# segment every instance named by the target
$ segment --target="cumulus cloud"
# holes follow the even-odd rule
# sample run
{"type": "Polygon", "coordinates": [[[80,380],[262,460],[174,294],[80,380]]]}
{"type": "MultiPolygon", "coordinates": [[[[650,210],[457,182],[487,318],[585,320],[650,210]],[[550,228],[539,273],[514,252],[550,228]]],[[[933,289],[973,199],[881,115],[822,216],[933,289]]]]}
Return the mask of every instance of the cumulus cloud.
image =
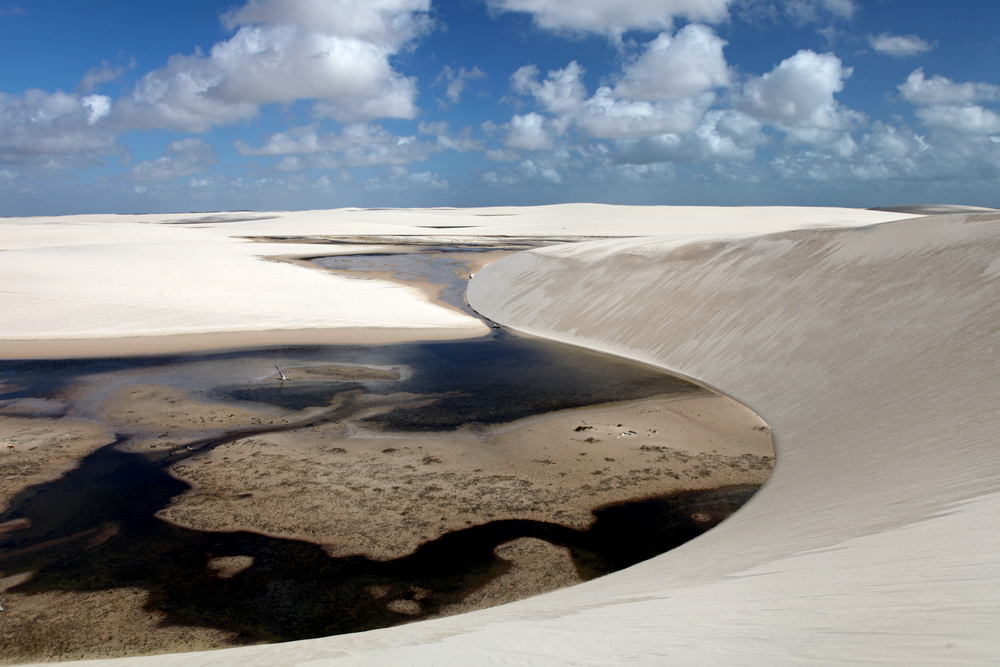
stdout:
{"type": "Polygon", "coordinates": [[[208,54],[176,55],[163,67],[144,75],[130,97],[121,100],[116,111],[123,123],[131,127],[162,127],[197,132],[257,115],[260,105],[308,99],[318,100],[316,115],[350,121],[384,117],[412,118],[415,114],[416,82],[394,70],[389,60],[428,27],[429,0],[369,0],[361,4],[348,0],[254,0],[224,16],[225,25],[235,31],[232,37],[213,46],[208,54]]]}
{"type": "Polygon", "coordinates": [[[553,134],[549,127],[549,121],[540,114],[533,112],[526,114],[513,116],[509,124],[509,131],[504,143],[509,148],[536,150],[549,149],[554,146],[554,139],[553,134]]]}
{"type": "Polygon", "coordinates": [[[562,69],[550,71],[542,81],[538,67],[531,65],[520,68],[511,77],[512,89],[518,93],[532,96],[548,117],[535,113],[518,116],[511,120],[511,134],[506,144],[510,148],[547,148],[571,126],[595,138],[629,138],[669,132],[688,132],[694,130],[716,97],[715,90],[729,86],[731,75],[723,53],[725,42],[706,26],[696,24],[687,26],[673,35],[663,33],[645,45],[638,56],[625,65],[611,85],[600,86],[590,97],[582,78],[584,69],[575,60],[562,69]]]}
{"type": "Polygon", "coordinates": [[[162,156],[154,160],[140,162],[133,167],[130,172],[130,178],[137,180],[150,181],[156,181],[167,180],[185,176],[190,176],[205,170],[216,163],[216,156],[212,147],[200,138],[186,138],[169,143],[162,156]]]}
{"type": "Polygon", "coordinates": [[[903,98],[917,106],[916,114],[923,124],[938,129],[972,135],[986,135],[1000,132],[1000,113],[976,103],[980,102],[1000,100],[1000,86],[983,82],[956,82],[939,75],[927,78],[922,69],[917,69],[910,74],[905,82],[897,87],[903,98]]]}
{"type": "Polygon", "coordinates": [[[848,154],[836,150],[831,146],[786,153],[776,157],[769,166],[774,172],[772,177],[787,182],[802,181],[831,182],[870,182],[877,181],[903,183],[913,180],[925,185],[936,182],[958,181],[966,183],[973,179],[994,180],[1000,176],[1000,144],[972,135],[950,134],[945,136],[921,135],[908,128],[875,121],[869,131],[857,138],[853,151],[848,154]]]}
{"type": "Polygon", "coordinates": [[[979,101],[1000,99],[1000,86],[981,82],[965,82],[957,83],[945,77],[937,75],[928,79],[921,68],[912,72],[904,83],[897,87],[905,100],[915,104],[965,104],[979,101]]]}
{"type": "Polygon", "coordinates": [[[418,132],[421,134],[434,136],[439,146],[445,149],[459,152],[478,151],[484,150],[483,141],[472,136],[473,131],[471,127],[467,127],[458,132],[453,132],[448,122],[440,121],[432,123],[422,122],[418,124],[418,132]]]}
{"type": "Polygon", "coordinates": [[[591,136],[597,138],[627,138],[667,132],[688,132],[695,129],[714,97],[711,93],[681,99],[653,102],[620,98],[609,87],[601,87],[585,103],[576,121],[579,126],[591,136]]]}
{"type": "Polygon", "coordinates": [[[400,191],[429,190],[442,190],[450,187],[449,182],[436,173],[428,171],[413,173],[409,173],[404,169],[391,172],[388,176],[371,178],[365,184],[366,189],[373,191],[383,191],[387,190],[400,191]]]}
{"type": "Polygon", "coordinates": [[[315,125],[292,128],[284,132],[272,134],[262,146],[254,147],[242,141],[236,142],[237,152],[247,156],[308,156],[308,159],[285,160],[282,164],[284,170],[295,170],[311,167],[333,168],[384,165],[401,165],[425,160],[446,148],[439,142],[422,141],[414,135],[402,136],[396,135],[376,125],[356,123],[344,127],[339,133],[323,132],[315,125]]]}
{"type": "Polygon", "coordinates": [[[563,178],[560,172],[553,166],[530,159],[526,159],[520,163],[519,169],[524,176],[531,180],[540,179],[551,184],[559,184],[563,182],[563,178]]]}
{"type": "Polygon", "coordinates": [[[995,111],[976,105],[934,105],[917,109],[917,115],[924,124],[943,128],[966,134],[989,134],[1000,133],[1000,115],[995,111]]]}
{"type": "MultiPolygon", "coordinates": [[[[557,150],[547,153],[534,155],[502,169],[488,171],[481,176],[481,181],[488,186],[528,188],[539,187],[544,190],[571,180],[569,176],[578,177],[585,176],[587,172],[582,169],[582,164],[578,161],[574,161],[566,151],[557,150]]],[[[591,161],[586,166],[590,169],[598,168],[599,161],[591,161]]]]}
{"type": "Polygon", "coordinates": [[[762,122],[749,114],[731,109],[712,109],[720,98],[719,93],[733,85],[733,76],[723,52],[726,42],[705,25],[691,24],[674,33],[663,32],[640,47],[635,55],[624,63],[619,73],[610,77],[591,94],[583,80],[584,70],[575,60],[562,69],[548,71],[544,78],[536,65],[523,66],[510,77],[513,92],[533,98],[538,110],[515,115],[506,125],[505,150],[486,151],[487,160],[517,162],[520,150],[536,151],[528,160],[521,159],[516,172],[491,172],[494,185],[515,177],[536,183],[556,183],[555,176],[563,179],[568,167],[565,160],[557,164],[542,159],[560,151],[589,151],[575,172],[577,176],[599,164],[611,175],[654,173],[646,165],[699,161],[748,160],[765,140],[762,122]]]}
{"type": "Polygon", "coordinates": [[[135,67],[136,63],[133,58],[128,64],[124,65],[114,66],[107,61],[103,61],[100,66],[89,69],[79,83],[76,89],[78,93],[84,94],[91,93],[101,85],[115,80],[121,77],[124,72],[135,67]]]}
{"type": "Polygon", "coordinates": [[[723,51],[726,42],[720,38],[707,26],[694,24],[685,27],[673,36],[664,32],[647,45],[644,52],[626,68],[615,89],[618,96],[641,100],[670,100],[692,96],[714,88],[730,86],[730,73],[723,51]]]}
{"type": "Polygon", "coordinates": [[[249,24],[272,25],[294,25],[306,27],[327,35],[376,43],[400,45],[428,29],[430,18],[420,12],[428,12],[430,0],[367,0],[361,3],[342,0],[249,0],[244,6],[233,10],[224,15],[223,22],[228,29],[235,30],[249,24]]]}
{"type": "Polygon", "coordinates": [[[748,161],[754,158],[756,148],[766,141],[761,123],[749,116],[737,111],[729,109],[707,111],[698,127],[687,133],[665,133],[620,142],[615,160],[624,164],[646,164],[674,162],[748,161]]]}
{"type": "Polygon", "coordinates": [[[604,34],[616,39],[629,30],[660,31],[673,29],[675,17],[692,22],[718,23],[728,19],[728,8],[732,0],[635,0],[628,2],[617,0],[490,0],[490,6],[496,10],[529,13],[539,27],[552,30],[604,34]]]}
{"type": "Polygon", "coordinates": [[[461,99],[462,95],[467,87],[469,81],[486,78],[486,73],[475,66],[471,68],[461,67],[456,70],[446,65],[435,80],[436,84],[446,86],[445,95],[451,103],[458,103],[461,99]]]}
{"type": "Polygon", "coordinates": [[[532,95],[548,112],[556,114],[571,114],[580,108],[586,97],[587,91],[582,81],[584,70],[575,60],[564,68],[550,71],[544,81],[538,81],[539,71],[536,65],[530,65],[519,68],[511,77],[512,87],[518,93],[532,95]]]}
{"type": "Polygon", "coordinates": [[[105,121],[111,106],[111,99],[101,95],[81,95],[59,91],[53,93],[32,89],[21,95],[0,94],[0,163],[52,168],[69,167],[96,162],[102,156],[119,152],[114,135],[108,128],[105,121]]]}
{"type": "Polygon", "coordinates": [[[807,50],[801,50],[793,56],[782,61],[772,71],[746,81],[738,103],[740,109],[758,119],[775,125],[785,131],[791,139],[808,143],[829,141],[836,137],[832,132],[846,130],[863,120],[860,114],[844,107],[836,101],[835,94],[842,90],[846,79],[853,72],[832,53],[820,54],[807,50]]]}
{"type": "Polygon", "coordinates": [[[925,53],[933,49],[933,45],[919,37],[914,35],[892,35],[888,33],[883,33],[879,35],[870,35],[868,39],[870,45],[876,52],[893,57],[909,57],[925,53]]]}

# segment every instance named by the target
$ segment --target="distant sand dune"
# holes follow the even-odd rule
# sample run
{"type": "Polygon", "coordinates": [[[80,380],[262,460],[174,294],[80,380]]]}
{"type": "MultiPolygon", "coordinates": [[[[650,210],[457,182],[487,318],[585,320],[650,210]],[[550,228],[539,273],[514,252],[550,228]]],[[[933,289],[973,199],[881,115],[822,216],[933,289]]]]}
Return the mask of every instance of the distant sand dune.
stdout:
{"type": "MultiPolygon", "coordinates": [[[[85,215],[44,218],[0,218],[0,357],[66,356],[66,341],[125,340],[129,350],[153,352],[198,349],[191,334],[214,334],[201,340],[204,348],[266,342],[264,333],[273,332],[273,342],[325,340],[313,332],[326,332],[329,342],[370,342],[375,328],[384,340],[475,337],[486,334],[486,327],[473,317],[433,304],[416,289],[380,280],[356,280],[269,258],[295,258],[376,251],[385,238],[422,236],[447,241],[485,236],[625,236],[668,234],[681,239],[693,235],[755,233],[801,227],[869,224],[902,218],[905,214],[834,208],[627,207],[586,204],[468,209],[409,209],[146,215],[85,215]],[[373,244],[341,246],[308,242],[308,237],[369,237],[373,244]],[[273,242],[282,238],[295,239],[295,243],[273,242]]],[[[87,354],[101,353],[91,341],[84,346],[87,354]]],[[[109,350],[120,351],[119,344],[107,344],[109,350]]]]}
{"type": "Polygon", "coordinates": [[[974,206],[956,205],[902,205],[898,206],[875,207],[868,210],[877,211],[907,213],[923,215],[931,215],[961,213],[972,213],[995,212],[1000,211],[1000,209],[974,206]]]}

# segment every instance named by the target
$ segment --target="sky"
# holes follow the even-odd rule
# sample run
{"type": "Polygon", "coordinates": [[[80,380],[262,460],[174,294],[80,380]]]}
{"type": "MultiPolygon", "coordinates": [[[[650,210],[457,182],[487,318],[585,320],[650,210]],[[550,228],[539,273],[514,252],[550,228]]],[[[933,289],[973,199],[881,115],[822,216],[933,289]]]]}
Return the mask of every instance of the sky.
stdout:
{"type": "Polygon", "coordinates": [[[1000,3],[995,0],[233,0],[94,0],[0,0],[0,216],[234,210],[291,210],[348,207],[525,205],[584,201],[623,204],[881,206],[938,202],[1000,207],[1000,3]]]}

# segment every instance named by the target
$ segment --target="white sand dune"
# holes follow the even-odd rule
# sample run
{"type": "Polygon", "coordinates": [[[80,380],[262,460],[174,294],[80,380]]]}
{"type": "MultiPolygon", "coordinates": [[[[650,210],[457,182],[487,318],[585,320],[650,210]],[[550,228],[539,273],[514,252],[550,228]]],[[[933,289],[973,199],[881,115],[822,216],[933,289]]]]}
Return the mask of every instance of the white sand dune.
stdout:
{"type": "MultiPolygon", "coordinates": [[[[709,231],[695,224],[664,225],[658,237],[603,240],[520,253],[484,268],[470,284],[469,301],[486,316],[519,330],[631,357],[701,379],[747,404],[771,424],[778,457],[773,477],[748,505],[721,526],[676,550],[602,579],[502,607],[378,631],[277,645],[123,660],[120,664],[350,664],[354,665],[777,664],[879,662],[893,664],[988,664],[1000,657],[1000,577],[996,566],[1000,545],[1000,389],[995,356],[1000,346],[1000,214],[932,216],[857,228],[782,231],[762,236],[734,209],[743,224],[709,231]]],[[[567,215],[566,234],[594,223],[567,215]]],[[[856,212],[854,226],[879,222],[873,212],[856,212]]],[[[518,221],[488,227],[520,230],[518,221]]],[[[465,217],[446,211],[428,217],[465,217]]]]}
{"type": "MultiPolygon", "coordinates": [[[[330,245],[255,243],[209,228],[125,220],[99,222],[56,219],[39,225],[33,221],[0,223],[0,313],[0,341],[55,340],[265,330],[358,328],[369,327],[438,330],[442,338],[481,335],[486,329],[475,319],[430,303],[415,290],[383,281],[349,279],[283,262],[266,260],[270,256],[312,256],[332,251],[330,245]]],[[[373,248],[353,245],[344,252],[363,252],[373,248]]]]}
{"type": "MultiPolygon", "coordinates": [[[[440,236],[443,241],[469,235],[513,236],[670,234],[675,236],[768,231],[804,225],[869,224],[906,216],[901,214],[840,209],[764,208],[620,207],[583,204],[528,208],[341,210],[296,212],[134,215],[85,215],[50,218],[0,218],[0,357],[46,354],[47,347],[24,347],[23,341],[66,341],[208,333],[269,332],[304,330],[397,330],[396,338],[411,330],[421,337],[454,338],[483,335],[487,329],[475,318],[432,304],[414,289],[383,281],[349,279],[287,263],[266,260],[271,256],[305,257],[334,252],[366,252],[372,247],[252,242],[250,238],[310,236],[440,236]]],[[[144,347],[152,351],[163,348],[163,341],[149,340],[144,347]]]]}

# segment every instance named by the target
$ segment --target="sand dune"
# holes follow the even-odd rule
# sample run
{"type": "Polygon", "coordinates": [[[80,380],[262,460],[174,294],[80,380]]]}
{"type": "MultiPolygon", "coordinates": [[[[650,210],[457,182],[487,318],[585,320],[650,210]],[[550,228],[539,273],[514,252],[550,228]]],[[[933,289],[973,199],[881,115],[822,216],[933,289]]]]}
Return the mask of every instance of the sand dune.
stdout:
{"type": "MultiPolygon", "coordinates": [[[[847,209],[624,207],[578,204],[546,207],[470,209],[403,209],[214,214],[104,215],[0,219],[0,313],[0,357],[55,356],[68,354],[61,341],[115,339],[143,337],[147,340],[128,343],[130,352],[198,348],[190,334],[244,334],[244,338],[203,338],[205,348],[270,341],[259,332],[273,332],[272,342],[348,342],[371,339],[375,329],[384,340],[471,337],[487,332],[479,320],[431,303],[417,290],[385,281],[350,279],[267,258],[309,257],[334,252],[368,253],[378,246],[351,245],[343,247],[306,243],[252,242],[254,238],[402,236],[438,237],[443,241],[470,236],[649,235],[727,234],[778,230],[792,227],[875,223],[907,216],[901,214],[847,209]],[[178,342],[165,337],[188,335],[178,342]]],[[[90,355],[101,351],[92,342],[82,350],[90,355]]]]}
{"type": "Polygon", "coordinates": [[[998,212],[998,209],[974,206],[962,205],[942,205],[907,205],[876,207],[869,210],[891,212],[906,213],[922,215],[934,215],[960,213],[983,213],[998,212]]]}
{"type": "MultiPolygon", "coordinates": [[[[799,664],[803,662],[990,663],[1000,654],[996,625],[1000,610],[1000,582],[995,573],[1000,545],[1000,458],[996,445],[1000,419],[995,353],[999,345],[1000,215],[962,214],[911,219],[874,226],[887,213],[842,211],[834,224],[852,219],[856,228],[769,232],[760,215],[724,231],[679,222],[656,237],[595,241],[516,254],[484,268],[470,284],[469,300],[482,313],[517,330],[628,356],[695,377],[741,400],[770,423],[779,461],[765,488],[727,523],[676,550],[600,580],[493,609],[385,630],[287,644],[125,660],[122,664],[383,664],[799,664]]],[[[426,212],[427,219],[469,220],[455,211],[426,212]]],[[[262,220],[225,223],[226,233],[240,225],[271,225],[262,220]]],[[[386,219],[399,220],[411,213],[386,212],[386,219]]],[[[595,219],[585,218],[577,229],[590,229],[595,219]]],[[[792,211],[783,230],[795,227],[792,211]]],[[[802,227],[819,221],[803,216],[802,227]]]]}

